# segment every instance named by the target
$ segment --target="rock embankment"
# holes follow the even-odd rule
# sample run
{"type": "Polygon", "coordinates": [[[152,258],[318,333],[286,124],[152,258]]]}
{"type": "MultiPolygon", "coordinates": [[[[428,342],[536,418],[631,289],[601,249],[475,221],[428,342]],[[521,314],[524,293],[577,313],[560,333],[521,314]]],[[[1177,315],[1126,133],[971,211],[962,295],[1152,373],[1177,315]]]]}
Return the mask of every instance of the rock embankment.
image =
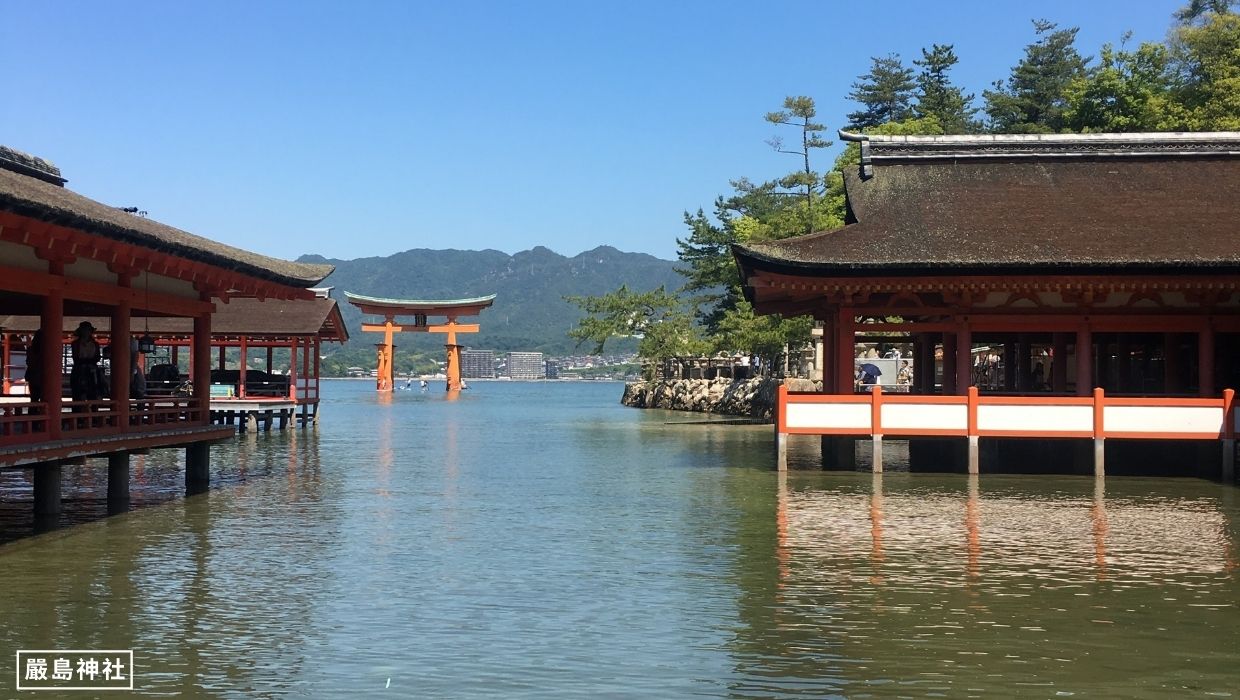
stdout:
{"type": "Polygon", "coordinates": [[[647,381],[628,383],[621,401],[623,405],[640,408],[653,408],[744,416],[772,420],[778,387],[786,383],[791,391],[820,391],[821,387],[811,380],[795,379],[756,378],[733,380],[724,378],[711,380],[699,379],[647,381]]]}

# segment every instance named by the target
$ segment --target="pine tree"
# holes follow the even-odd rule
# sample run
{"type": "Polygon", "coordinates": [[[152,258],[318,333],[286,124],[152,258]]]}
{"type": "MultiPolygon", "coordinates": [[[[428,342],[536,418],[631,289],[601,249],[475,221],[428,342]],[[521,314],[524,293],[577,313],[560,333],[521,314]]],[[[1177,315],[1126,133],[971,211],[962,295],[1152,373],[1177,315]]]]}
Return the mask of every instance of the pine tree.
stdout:
{"type": "Polygon", "coordinates": [[[782,137],[775,136],[767,141],[777,152],[801,156],[803,160],[803,170],[792,173],[779,181],[781,186],[788,189],[802,188],[806,206],[805,233],[812,232],[815,219],[814,214],[814,201],[823,179],[811,169],[810,154],[813,149],[829,147],[832,143],[819,135],[826,127],[822,124],[811,121],[816,115],[816,107],[812,98],[804,96],[788,96],[784,102],[784,110],[765,114],[765,119],[772,124],[796,126],[802,131],[800,149],[792,150],[785,148],[782,137]]]}
{"type": "Polygon", "coordinates": [[[904,120],[912,116],[912,104],[915,86],[912,69],[903,64],[898,54],[891,54],[885,57],[873,57],[871,71],[858,77],[848,98],[861,104],[863,108],[848,115],[849,127],[855,129],[867,129],[887,122],[904,120]]]}
{"type": "Polygon", "coordinates": [[[1036,133],[1058,132],[1064,128],[1068,89],[1074,81],[1085,77],[1087,60],[1079,54],[1074,45],[1078,28],[1058,29],[1056,24],[1043,20],[1033,20],[1034,27],[1039,39],[1026,47],[1024,57],[1013,69],[1005,84],[1001,81],[994,83],[994,90],[984,91],[985,111],[989,117],[991,130],[999,132],[1036,133]]]}
{"type": "Polygon", "coordinates": [[[1175,13],[1174,18],[1183,25],[1191,24],[1204,18],[1208,19],[1208,15],[1218,15],[1230,13],[1231,7],[1236,4],[1237,0],[1190,0],[1189,4],[1175,13]]]}
{"type": "Polygon", "coordinates": [[[916,79],[918,91],[914,113],[917,118],[935,118],[946,133],[973,133],[979,128],[974,116],[978,110],[971,106],[974,99],[974,94],[965,95],[962,88],[952,85],[947,73],[959,61],[951,45],[934,44],[929,51],[922,49],[922,59],[913,61],[921,70],[916,79]]]}

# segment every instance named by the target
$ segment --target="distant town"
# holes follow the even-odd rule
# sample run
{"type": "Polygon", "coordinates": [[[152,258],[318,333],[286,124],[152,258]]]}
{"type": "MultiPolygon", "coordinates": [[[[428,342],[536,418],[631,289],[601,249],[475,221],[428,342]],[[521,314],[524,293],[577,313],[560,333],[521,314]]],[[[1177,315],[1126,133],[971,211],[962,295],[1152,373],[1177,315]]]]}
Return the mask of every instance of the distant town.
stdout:
{"type": "MultiPolygon", "coordinates": [[[[461,352],[461,373],[463,378],[478,380],[636,380],[640,372],[640,362],[635,354],[597,355],[579,355],[559,357],[547,357],[543,352],[498,352],[491,350],[468,349],[461,352]]],[[[346,375],[350,377],[374,377],[377,370],[356,366],[347,368],[346,375]]],[[[443,365],[441,360],[439,374],[425,375],[410,373],[406,376],[431,378],[442,375],[443,365]]]]}

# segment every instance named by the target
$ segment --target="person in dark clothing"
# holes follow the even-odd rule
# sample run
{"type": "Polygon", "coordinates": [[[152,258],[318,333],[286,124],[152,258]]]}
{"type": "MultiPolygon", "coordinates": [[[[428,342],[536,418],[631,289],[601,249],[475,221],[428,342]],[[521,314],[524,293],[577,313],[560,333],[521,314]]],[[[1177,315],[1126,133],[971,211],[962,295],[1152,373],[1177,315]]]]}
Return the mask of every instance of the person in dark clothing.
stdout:
{"type": "Polygon", "coordinates": [[[100,346],[93,336],[94,326],[87,321],[82,321],[74,332],[75,338],[71,343],[73,363],[70,379],[70,386],[73,401],[96,400],[100,399],[100,385],[98,375],[98,366],[101,355],[100,346]]]}
{"type": "Polygon", "coordinates": [[[44,395],[42,345],[42,331],[37,329],[26,346],[26,361],[25,378],[31,402],[40,403],[44,401],[44,395]]]}

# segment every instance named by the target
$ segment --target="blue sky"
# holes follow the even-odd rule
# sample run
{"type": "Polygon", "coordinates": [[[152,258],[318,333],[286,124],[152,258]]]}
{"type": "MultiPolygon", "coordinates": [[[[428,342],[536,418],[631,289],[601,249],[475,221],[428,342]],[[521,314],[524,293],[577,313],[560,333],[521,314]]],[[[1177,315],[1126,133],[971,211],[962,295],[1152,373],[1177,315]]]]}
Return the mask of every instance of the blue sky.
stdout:
{"type": "Polygon", "coordinates": [[[707,208],[733,178],[770,179],[798,166],[794,157],[774,153],[763,141],[777,131],[761,118],[793,93],[813,96],[832,134],[854,107],[845,96],[873,56],[896,52],[909,62],[933,42],[956,45],[957,81],[976,93],[1007,74],[1033,36],[1030,19],[1038,17],[1081,28],[1077,46],[1087,55],[1131,29],[1134,41],[1164,39],[1181,0],[1040,0],[1036,2],[730,2],[622,1],[429,3],[425,2],[39,2],[0,0],[0,65],[4,66],[0,143],[53,160],[76,191],[115,206],[139,206],[157,220],[224,242],[281,258],[316,252],[337,259],[384,255],[412,248],[498,249],[510,253],[540,245],[570,256],[602,244],[673,259],[685,209],[707,208]]]}

